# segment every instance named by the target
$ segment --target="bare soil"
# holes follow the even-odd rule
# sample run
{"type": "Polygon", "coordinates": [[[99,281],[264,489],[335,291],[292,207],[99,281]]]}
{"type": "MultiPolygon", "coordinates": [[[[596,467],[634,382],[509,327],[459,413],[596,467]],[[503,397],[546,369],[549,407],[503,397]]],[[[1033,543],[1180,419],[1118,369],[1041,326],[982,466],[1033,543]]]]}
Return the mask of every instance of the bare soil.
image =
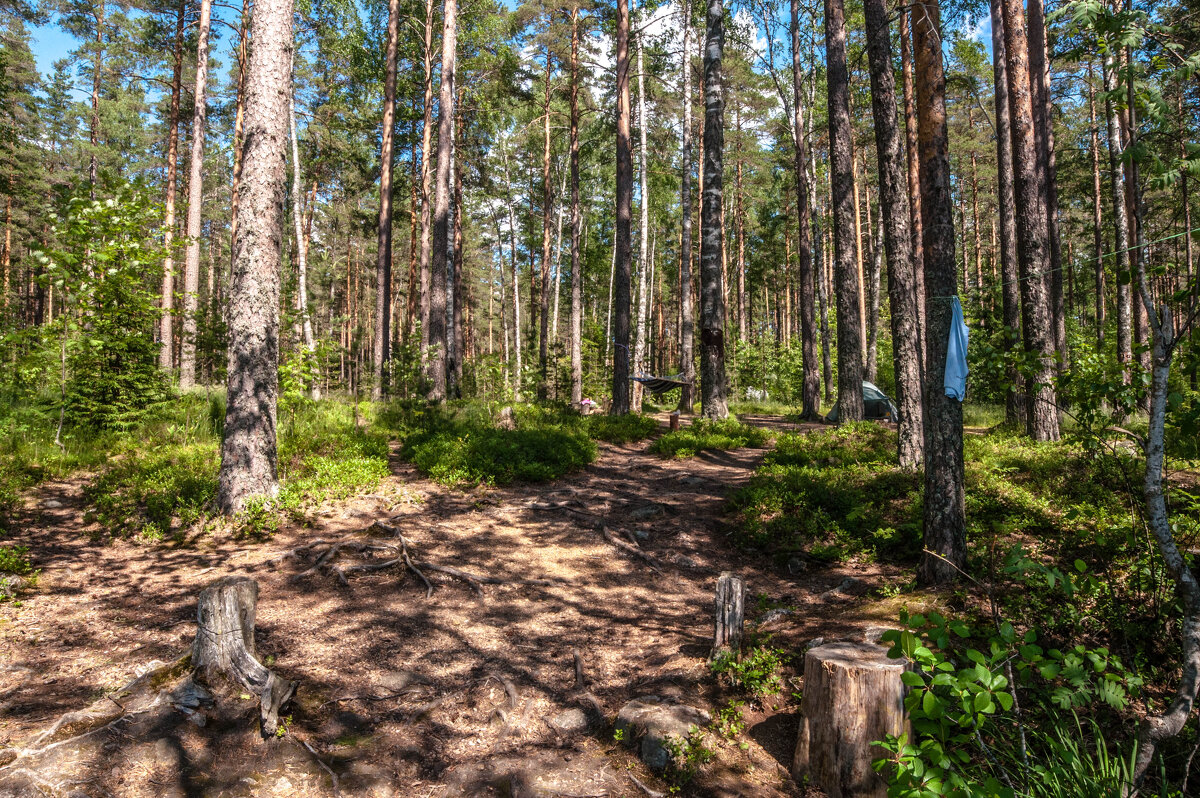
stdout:
{"type": "MultiPolygon", "coordinates": [[[[733,695],[708,672],[713,590],[720,571],[733,571],[747,578],[751,618],[770,605],[796,608],[764,625],[774,644],[798,654],[785,672],[790,689],[746,713],[747,729],[736,742],[711,738],[718,755],[681,793],[700,796],[794,796],[808,794],[788,776],[795,735],[800,652],[812,638],[855,638],[895,617],[895,603],[873,598],[875,589],[904,576],[900,567],[878,563],[829,567],[810,562],[779,563],[731,545],[725,496],[748,479],[765,450],[706,452],[689,460],[663,461],[641,445],[603,445],[594,465],[551,484],[457,491],[434,484],[397,459],[376,493],[322,506],[264,541],[201,532],[180,543],[102,542],[86,521],[81,479],[47,483],[30,495],[12,541],[26,546],[41,573],[36,588],[18,603],[0,604],[0,750],[24,746],[58,717],[102,699],[157,662],[173,662],[193,639],[196,596],[205,585],[222,576],[245,573],[259,581],[257,652],[271,668],[301,684],[282,741],[260,739],[253,702],[227,696],[203,728],[184,722],[125,730],[108,745],[109,755],[69,785],[42,782],[28,793],[82,796],[350,795],[393,796],[510,795],[640,796],[668,789],[612,737],[610,722],[626,700],[654,693],[715,711],[733,695]],[[389,540],[373,523],[383,520],[404,534],[412,559],[502,581],[477,586],[446,572],[422,569],[434,592],[404,566],[348,574],[345,584],[326,569],[310,570],[320,547],[284,556],[315,539],[389,540]],[[562,732],[550,721],[581,704],[576,686],[576,654],[604,719],[585,732],[562,732]]],[[[775,416],[752,419],[779,432],[792,427],[775,416]]],[[[381,562],[349,554],[333,564],[381,562]]]]}

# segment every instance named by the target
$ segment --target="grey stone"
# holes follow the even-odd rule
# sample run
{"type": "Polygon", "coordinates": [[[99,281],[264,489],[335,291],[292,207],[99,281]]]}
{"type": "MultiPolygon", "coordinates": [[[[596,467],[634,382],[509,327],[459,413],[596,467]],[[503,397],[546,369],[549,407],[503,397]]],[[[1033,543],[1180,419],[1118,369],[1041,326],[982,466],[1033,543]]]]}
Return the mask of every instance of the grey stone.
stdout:
{"type": "Polygon", "coordinates": [[[616,729],[623,733],[625,742],[638,745],[639,756],[650,769],[656,772],[664,771],[674,756],[670,745],[672,741],[677,744],[687,739],[693,728],[702,728],[711,722],[711,715],[706,711],[683,704],[670,702],[655,695],[638,697],[624,705],[617,716],[616,729]]]}
{"type": "Polygon", "coordinates": [[[646,520],[660,516],[665,513],[664,507],[660,504],[647,504],[634,507],[630,512],[630,517],[635,520],[646,520]]]}
{"type": "Polygon", "coordinates": [[[398,692],[414,685],[427,683],[426,678],[413,671],[401,669],[383,674],[379,679],[380,686],[391,692],[398,692]]]}
{"type": "Polygon", "coordinates": [[[48,499],[43,502],[43,507],[47,509],[60,509],[65,506],[63,502],[53,499],[48,499]]]}
{"type": "Polygon", "coordinates": [[[580,708],[570,708],[556,715],[549,721],[550,725],[560,732],[566,734],[587,732],[589,724],[586,714],[580,708]]]}
{"type": "Polygon", "coordinates": [[[792,556],[787,562],[787,570],[789,574],[795,574],[807,572],[807,561],[802,558],[797,556],[792,556]]]}
{"type": "Polygon", "coordinates": [[[640,542],[644,542],[648,541],[650,537],[650,533],[644,530],[633,530],[633,534],[636,539],[640,542]]]}

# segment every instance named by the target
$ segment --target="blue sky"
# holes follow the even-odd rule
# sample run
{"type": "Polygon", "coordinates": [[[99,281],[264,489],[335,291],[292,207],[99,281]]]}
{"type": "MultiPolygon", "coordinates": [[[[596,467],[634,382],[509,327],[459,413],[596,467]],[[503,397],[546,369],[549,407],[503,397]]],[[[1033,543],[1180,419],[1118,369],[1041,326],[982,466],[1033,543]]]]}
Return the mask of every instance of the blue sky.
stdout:
{"type": "Polygon", "coordinates": [[[44,76],[52,73],[54,61],[66,57],[77,44],[75,38],[65,32],[56,23],[52,22],[46,25],[32,27],[33,38],[32,49],[39,70],[44,76]]]}

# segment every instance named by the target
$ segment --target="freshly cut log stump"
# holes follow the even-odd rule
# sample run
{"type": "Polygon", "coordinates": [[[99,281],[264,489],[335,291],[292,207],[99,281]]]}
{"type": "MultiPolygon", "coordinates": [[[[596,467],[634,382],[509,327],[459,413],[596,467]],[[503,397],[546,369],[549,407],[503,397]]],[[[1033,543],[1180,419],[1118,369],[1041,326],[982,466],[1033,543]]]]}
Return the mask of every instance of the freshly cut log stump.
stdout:
{"type": "Polygon", "coordinates": [[[219,674],[232,678],[257,697],[260,703],[263,735],[268,737],[276,733],[280,708],[292,698],[298,683],[280,677],[260,663],[256,657],[254,638],[258,583],[249,577],[231,576],[219,580],[200,592],[198,607],[198,627],[192,654],[192,666],[207,679],[219,674]]]}
{"type": "Polygon", "coordinates": [[[810,648],[805,657],[802,713],[793,764],[793,775],[798,781],[805,777],[832,798],[886,798],[886,783],[871,767],[872,761],[886,755],[883,749],[871,743],[889,735],[899,735],[905,728],[902,673],[908,668],[906,660],[889,658],[884,647],[870,643],[836,642],[810,648]]]}
{"type": "Polygon", "coordinates": [[[723,652],[730,651],[735,655],[740,656],[740,648],[743,634],[745,585],[743,579],[730,572],[723,572],[718,579],[715,596],[715,623],[714,644],[710,658],[714,659],[723,652]]]}

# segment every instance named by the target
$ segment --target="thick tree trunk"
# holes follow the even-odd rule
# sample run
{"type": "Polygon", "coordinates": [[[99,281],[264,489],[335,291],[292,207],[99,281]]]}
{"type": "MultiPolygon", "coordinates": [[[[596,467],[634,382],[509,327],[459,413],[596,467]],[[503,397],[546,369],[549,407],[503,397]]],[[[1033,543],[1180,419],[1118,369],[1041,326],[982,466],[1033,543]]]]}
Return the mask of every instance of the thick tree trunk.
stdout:
{"type": "MultiPolygon", "coordinates": [[[[651,257],[648,251],[650,234],[649,227],[649,204],[647,132],[648,124],[645,101],[644,62],[643,34],[639,32],[637,36],[638,48],[637,65],[639,152],[640,229],[639,234],[639,283],[633,366],[634,376],[641,376],[647,371],[646,356],[648,299],[647,294],[653,288],[648,276],[652,269],[651,257]]],[[[634,381],[631,386],[631,407],[634,412],[641,412],[643,392],[641,383],[634,381]]]]}
{"type": "Polygon", "coordinates": [[[183,391],[195,386],[196,374],[196,345],[200,268],[200,242],[203,198],[204,148],[206,131],[206,90],[208,66],[208,39],[211,16],[211,0],[201,0],[198,33],[197,65],[195,81],[191,147],[189,169],[187,232],[188,241],[185,255],[179,385],[183,391]]]}
{"type": "Polygon", "coordinates": [[[917,325],[921,359],[921,370],[924,374],[927,354],[926,331],[926,312],[923,257],[923,237],[918,146],[918,126],[914,98],[914,83],[911,32],[912,17],[908,5],[901,5],[899,18],[906,146],[908,194],[910,199],[911,236],[918,312],[917,325]]]}
{"type": "Polygon", "coordinates": [[[897,123],[897,109],[890,43],[890,34],[884,0],[865,0],[864,9],[867,28],[872,102],[879,175],[881,224],[888,257],[888,277],[895,378],[899,414],[898,454],[901,467],[915,469],[923,466],[924,448],[922,375],[912,240],[909,229],[910,216],[903,145],[897,123]]]}
{"type": "Polygon", "coordinates": [[[1043,197],[1045,192],[1039,177],[1028,54],[1023,11],[1020,0],[1003,0],[1005,44],[1013,145],[1015,215],[1021,276],[1023,332],[1027,354],[1037,360],[1036,384],[1029,393],[1027,431],[1037,441],[1057,440],[1059,436],[1058,412],[1054,385],[1054,335],[1048,289],[1050,253],[1043,197]]]}
{"type": "MultiPolygon", "coordinates": [[[[186,6],[186,0],[181,0],[178,9],[173,54],[173,72],[168,126],[164,233],[164,247],[166,254],[161,285],[160,300],[161,315],[159,325],[160,350],[159,363],[161,369],[170,372],[174,364],[173,339],[174,279],[174,244],[176,205],[180,99],[181,95],[183,31],[186,6]]],[[[4,298],[7,299],[7,285],[4,298]]]]}
{"type": "Polygon", "coordinates": [[[692,278],[693,241],[692,236],[692,94],[691,71],[691,6],[688,0],[680,0],[680,10],[684,41],[681,56],[681,91],[683,106],[681,164],[681,226],[679,274],[680,278],[680,293],[679,364],[681,379],[685,384],[682,388],[678,410],[682,413],[692,413],[695,400],[694,316],[692,278]]]}
{"type": "Polygon", "coordinates": [[[582,227],[579,192],[579,111],[578,102],[579,80],[579,5],[574,4],[571,11],[570,156],[571,210],[571,316],[570,320],[571,364],[571,402],[573,407],[580,408],[582,400],[582,261],[580,254],[582,227]]]}
{"type": "Polygon", "coordinates": [[[428,378],[429,388],[427,396],[431,401],[439,402],[447,398],[447,377],[448,351],[451,341],[447,327],[447,283],[450,267],[448,258],[451,232],[450,205],[452,189],[451,178],[451,150],[454,132],[456,60],[457,0],[444,0],[444,6],[442,63],[438,115],[438,148],[433,217],[433,233],[430,278],[428,378]]]}
{"type": "Polygon", "coordinates": [[[965,500],[961,402],[946,395],[944,383],[952,318],[952,300],[958,293],[954,247],[954,232],[949,166],[940,10],[936,1],[914,7],[912,23],[918,119],[925,281],[927,305],[927,364],[926,373],[924,550],[918,569],[918,582],[928,585],[955,581],[966,564],[965,500]]]}
{"type": "Polygon", "coordinates": [[[707,0],[707,29],[704,52],[704,92],[705,110],[703,168],[701,266],[701,391],[702,415],[707,418],[723,419],[728,416],[725,364],[725,307],[723,281],[724,228],[722,222],[723,180],[723,123],[722,64],[724,37],[724,0],[707,0]]]}
{"type": "Polygon", "coordinates": [[[435,8],[434,0],[426,0],[423,55],[424,77],[424,94],[421,163],[421,184],[422,190],[420,260],[420,311],[421,333],[420,347],[422,364],[426,363],[428,355],[429,334],[430,268],[432,253],[432,172],[430,165],[432,150],[432,120],[433,99],[432,88],[433,32],[435,8]]]}
{"type": "MultiPolygon", "coordinates": [[[[1010,352],[1022,339],[1020,288],[1018,254],[1013,187],[1012,137],[1003,16],[1003,0],[990,0],[992,30],[997,157],[997,201],[1000,224],[1001,298],[1003,323],[1009,332],[1005,337],[1005,346],[1010,352]]],[[[1011,387],[1006,394],[1006,422],[1013,427],[1024,425],[1028,416],[1023,376],[1013,365],[1006,372],[1011,387]]]]}
{"type": "Polygon", "coordinates": [[[392,248],[392,210],[397,58],[400,13],[399,0],[389,0],[389,16],[386,52],[384,102],[382,122],[380,167],[380,203],[377,224],[376,276],[372,400],[379,402],[388,390],[387,382],[391,340],[390,327],[392,248]]]}
{"type": "Polygon", "coordinates": [[[843,0],[825,0],[825,21],[831,175],[837,312],[838,397],[839,423],[860,421],[864,417],[863,394],[863,334],[860,301],[859,269],[856,264],[855,184],[843,0]]]}
{"type": "Polygon", "coordinates": [[[540,285],[539,376],[537,393],[539,401],[545,401],[549,394],[548,354],[549,350],[549,316],[553,190],[551,179],[550,111],[552,60],[548,47],[545,53],[545,68],[543,114],[543,158],[542,181],[543,185],[542,220],[542,253],[540,271],[540,285]]]}
{"type": "Polygon", "coordinates": [[[907,668],[906,660],[889,658],[884,647],[872,643],[834,642],[809,649],[804,656],[804,691],[799,733],[795,750],[792,773],[797,780],[820,788],[831,798],[885,798],[888,785],[870,764],[886,754],[875,742],[905,732],[904,685],[900,676],[907,668]]]}
{"type": "Polygon", "coordinates": [[[799,292],[799,312],[802,364],[801,417],[808,421],[820,418],[820,384],[817,355],[817,328],[815,316],[816,294],[812,245],[812,224],[807,171],[806,133],[803,122],[802,71],[799,26],[799,0],[791,0],[791,48],[793,85],[794,173],[797,201],[797,249],[799,292]]]}
{"type": "Polygon", "coordinates": [[[614,266],[615,295],[613,299],[615,306],[614,352],[612,386],[612,413],[617,416],[630,412],[630,373],[631,237],[632,175],[630,81],[629,41],[630,29],[628,0],[618,0],[616,53],[617,75],[616,219],[614,266]]]}
{"type": "Polygon", "coordinates": [[[292,0],[255,0],[250,30],[254,45],[248,58],[245,145],[243,165],[243,201],[239,209],[239,228],[230,291],[229,310],[227,402],[217,496],[218,507],[228,515],[242,510],[250,496],[272,497],[278,493],[276,423],[279,305],[281,256],[291,58],[292,44],[292,0]]]}

